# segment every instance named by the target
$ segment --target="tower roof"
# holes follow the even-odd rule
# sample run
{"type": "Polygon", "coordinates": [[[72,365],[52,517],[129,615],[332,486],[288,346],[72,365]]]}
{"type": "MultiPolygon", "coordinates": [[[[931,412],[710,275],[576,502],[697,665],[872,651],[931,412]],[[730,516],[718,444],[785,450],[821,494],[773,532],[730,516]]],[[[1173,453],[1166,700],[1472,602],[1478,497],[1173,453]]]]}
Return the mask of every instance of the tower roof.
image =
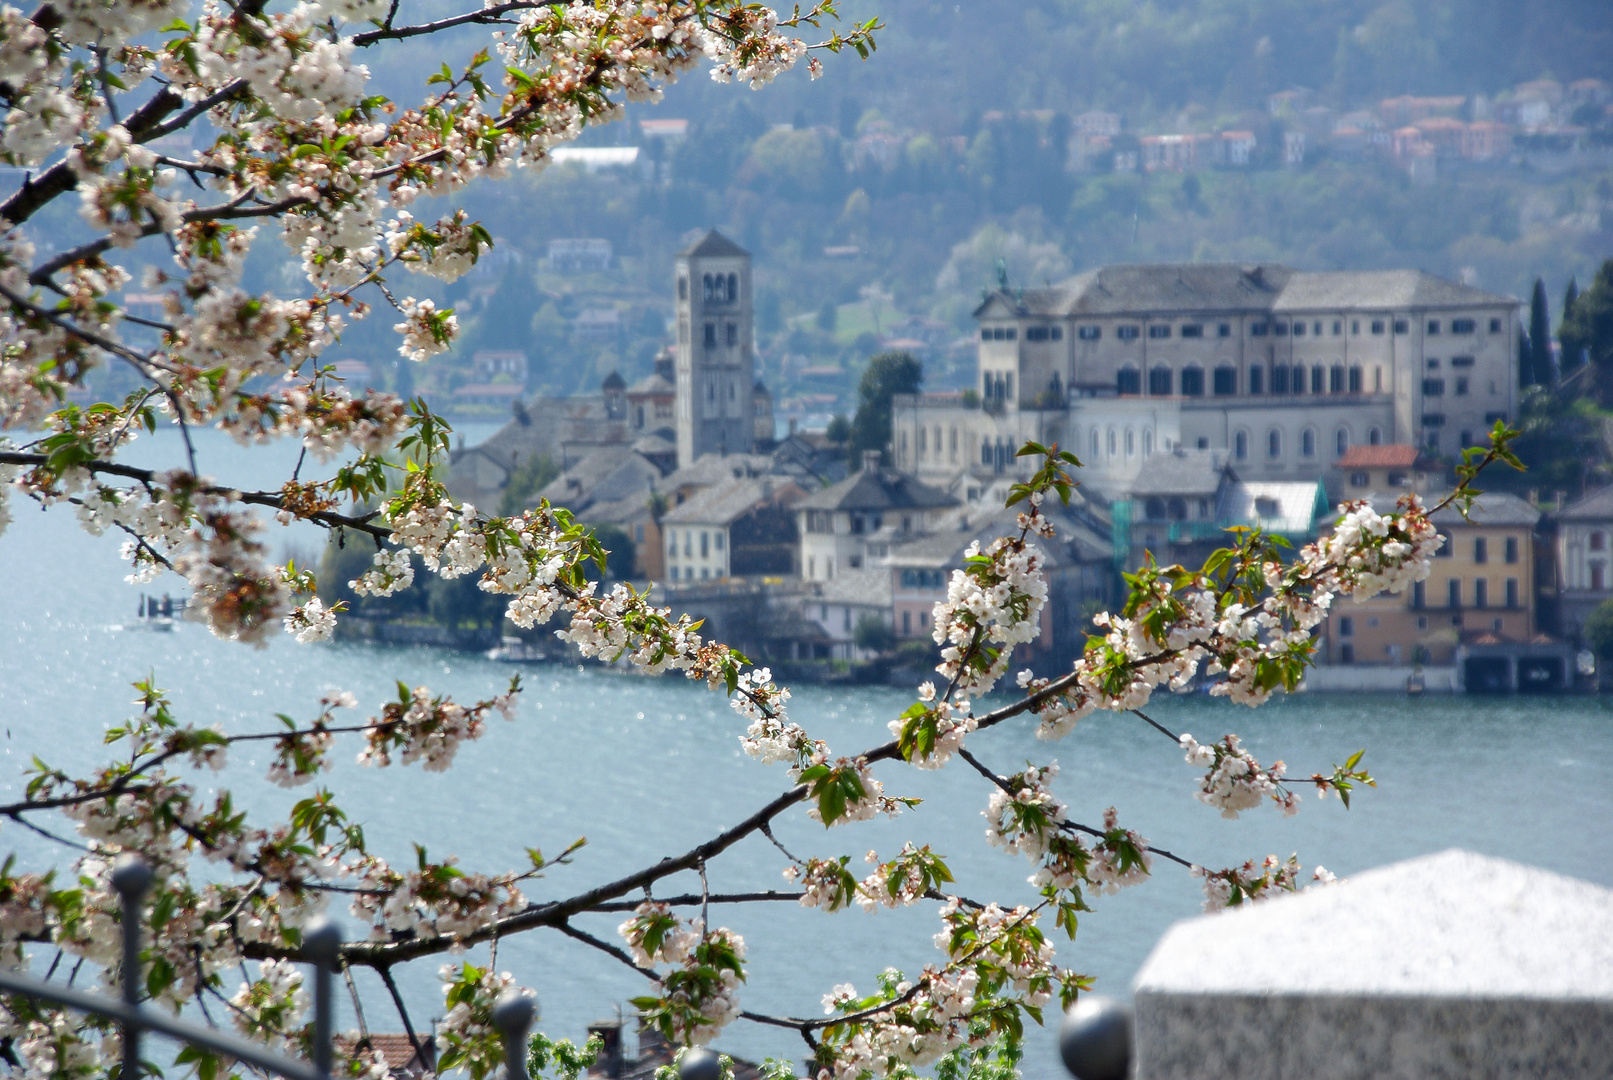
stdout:
{"type": "Polygon", "coordinates": [[[617,390],[623,390],[627,387],[625,381],[618,370],[614,370],[602,381],[602,389],[607,392],[617,390]]]}
{"type": "Polygon", "coordinates": [[[708,231],[687,248],[680,253],[681,257],[737,256],[749,257],[750,253],[714,229],[708,231]]]}

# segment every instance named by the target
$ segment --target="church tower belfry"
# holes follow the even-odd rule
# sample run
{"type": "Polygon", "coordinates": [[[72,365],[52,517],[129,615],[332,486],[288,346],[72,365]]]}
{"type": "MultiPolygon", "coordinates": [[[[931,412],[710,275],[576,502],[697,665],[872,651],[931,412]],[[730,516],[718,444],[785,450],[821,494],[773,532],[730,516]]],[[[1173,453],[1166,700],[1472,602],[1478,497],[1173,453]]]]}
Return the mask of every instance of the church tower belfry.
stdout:
{"type": "Polygon", "coordinates": [[[681,468],[707,453],[748,453],[753,450],[755,364],[753,350],[753,300],[750,253],[712,229],[676,257],[675,266],[677,337],[675,364],[677,461],[681,468]]]}

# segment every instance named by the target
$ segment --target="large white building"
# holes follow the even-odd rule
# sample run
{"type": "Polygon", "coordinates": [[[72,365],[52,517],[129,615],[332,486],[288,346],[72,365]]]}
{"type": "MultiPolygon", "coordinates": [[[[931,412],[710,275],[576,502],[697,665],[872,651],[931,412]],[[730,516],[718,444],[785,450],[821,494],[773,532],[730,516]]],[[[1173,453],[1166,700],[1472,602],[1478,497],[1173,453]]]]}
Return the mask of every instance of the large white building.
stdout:
{"type": "Polygon", "coordinates": [[[997,289],[975,310],[979,331],[976,390],[964,395],[918,395],[896,399],[892,449],[897,467],[960,496],[977,496],[993,487],[993,478],[1034,467],[1012,454],[1025,441],[1057,442],[1081,456],[1090,479],[1122,491],[1152,456],[1178,447],[1225,450],[1240,476],[1250,479],[1318,479],[1353,444],[1410,443],[1447,456],[1483,439],[1494,421],[1515,415],[1518,302],[1414,270],[1309,273],[1266,264],[1117,266],[1091,271],[1046,289],[997,289]]]}

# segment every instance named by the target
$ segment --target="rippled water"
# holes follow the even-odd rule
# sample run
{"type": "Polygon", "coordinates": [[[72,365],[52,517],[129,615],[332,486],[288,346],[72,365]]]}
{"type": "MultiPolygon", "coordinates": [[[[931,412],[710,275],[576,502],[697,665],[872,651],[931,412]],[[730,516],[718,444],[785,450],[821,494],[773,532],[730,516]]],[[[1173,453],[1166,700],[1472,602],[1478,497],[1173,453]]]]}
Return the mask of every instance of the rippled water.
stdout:
{"type": "MultiPolygon", "coordinates": [[[[1096,822],[1107,805],[1157,845],[1217,867],[1275,851],[1342,874],[1457,845],[1613,885],[1612,719],[1607,704],[1592,698],[1479,699],[1301,695],[1253,712],[1201,697],[1158,702],[1160,720],[1205,739],[1236,729],[1260,759],[1285,758],[1297,774],[1325,768],[1361,748],[1381,784],[1346,813],[1336,800],[1307,803],[1294,820],[1263,810],[1228,822],[1191,799],[1192,773],[1171,744],[1133,717],[1092,716],[1061,744],[1037,743],[1026,725],[1005,725],[970,744],[1000,771],[1056,756],[1063,770],[1056,786],[1081,821],[1096,822]]],[[[346,754],[327,781],[384,856],[403,860],[416,840],[436,855],[456,851],[467,868],[495,871],[522,863],[526,846],[553,852],[581,834],[590,841],[577,860],[529,889],[534,900],[561,896],[693,846],[784,789],[783,772],[744,759],[734,738],[744,726],[718,696],[674,678],[654,680],[555,666],[529,668],[520,719],[496,725],[445,774],[358,768],[346,754]]],[[[275,712],[309,718],[322,691],[348,688],[371,710],[392,694],[396,678],[469,699],[497,691],[510,667],[440,650],[344,645],[301,647],[283,639],[260,651],[219,642],[190,624],[169,635],[120,630],[137,603],[112,539],[85,536],[67,513],[40,514],[14,501],[17,520],[0,539],[0,798],[15,798],[32,755],[72,771],[101,759],[100,731],[131,713],[129,682],[150,672],[171,692],[180,718],[237,732],[271,729],[275,712]]],[[[867,988],[880,968],[933,963],[934,904],[903,912],[825,914],[782,904],[721,914],[746,937],[753,965],[744,1004],[760,1010],[818,1016],[820,996],[839,981],[867,988]]],[[[1013,902],[1030,897],[1025,864],[988,849],[982,837],[983,782],[957,768],[933,774],[885,764],[878,772],[890,793],[924,797],[923,806],[899,819],[825,831],[794,811],[775,830],[796,854],[891,853],[911,837],[946,855],[965,894],[1013,902]]],[[[1104,992],[1122,994],[1153,943],[1170,923],[1199,913],[1199,889],[1183,872],[1161,862],[1152,881],[1118,896],[1097,898],[1075,942],[1060,949],[1067,963],[1098,976],[1104,992]]],[[[550,931],[503,943],[498,964],[540,991],[547,1031],[571,1036],[646,986],[632,971],[550,931]]],[[[911,696],[885,689],[834,689],[798,687],[791,715],[841,753],[877,744],[911,696]]],[[[782,856],[762,839],[742,843],[710,866],[713,891],[781,887],[782,856]]],[[[271,483],[273,464],[208,439],[203,469],[242,487],[271,483]]],[[[283,811],[293,796],[267,784],[244,747],[227,776],[254,816],[283,811]]],[[[738,1022],[722,1044],[748,1056],[801,1053],[787,1036],[738,1022]]],[[[398,973],[416,1021],[441,1011],[432,960],[398,973]]],[[[30,835],[12,827],[0,834],[0,847],[35,865],[50,855],[30,835]]],[[[371,1027],[393,1031],[378,982],[358,973],[371,1027]]],[[[1034,1039],[1027,1075],[1055,1076],[1050,1038],[1034,1039]]],[[[622,916],[579,917],[578,926],[609,938],[622,916]]],[[[142,444],[147,460],[173,460],[171,439],[142,444]]],[[[686,874],[657,891],[699,889],[686,874]]]]}

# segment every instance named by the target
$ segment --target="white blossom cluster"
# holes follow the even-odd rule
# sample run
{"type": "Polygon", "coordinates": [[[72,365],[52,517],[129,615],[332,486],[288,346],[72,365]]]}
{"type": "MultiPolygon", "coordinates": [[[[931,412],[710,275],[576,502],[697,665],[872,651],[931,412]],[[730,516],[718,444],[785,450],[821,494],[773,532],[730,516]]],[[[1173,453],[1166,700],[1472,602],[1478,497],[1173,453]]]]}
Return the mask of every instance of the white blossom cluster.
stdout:
{"type": "Polygon", "coordinates": [[[686,923],[674,916],[668,904],[647,900],[635,907],[634,915],[619,926],[618,930],[635,962],[648,969],[658,963],[677,965],[687,960],[701,940],[701,928],[698,922],[686,923]],[[648,944],[652,934],[658,934],[658,941],[648,944]]]}
{"type": "Polygon", "coordinates": [[[357,697],[348,691],[332,691],[321,698],[322,712],[306,731],[288,734],[277,740],[274,757],[269,766],[266,777],[279,787],[292,788],[311,781],[319,773],[328,771],[333,767],[329,752],[334,743],[334,735],[328,730],[336,708],[357,708],[357,697]]]}
{"type": "Polygon", "coordinates": [[[294,608],[285,616],[284,623],[287,632],[293,634],[296,642],[304,644],[327,640],[333,636],[336,624],[336,611],[326,608],[316,595],[303,604],[294,608]]]}
{"type": "Polygon", "coordinates": [[[304,976],[299,967],[287,961],[267,960],[259,963],[259,978],[244,983],[230,1000],[232,1020],[240,1033],[278,1053],[297,1052],[300,1048],[295,1045],[295,1036],[303,1026],[302,1019],[310,1005],[311,997],[304,986],[304,976]]]}
{"type": "Polygon", "coordinates": [[[1048,595],[1042,557],[1035,547],[1017,538],[1001,537],[982,550],[977,540],[964,552],[966,568],[953,571],[946,600],[936,603],[932,616],[934,641],[943,648],[937,671],[954,684],[957,693],[969,699],[989,692],[1007,669],[1014,646],[1034,640],[1040,631],[1039,616],[1048,595]]]}
{"type": "Polygon", "coordinates": [[[515,691],[469,706],[464,706],[444,697],[433,697],[428,687],[420,686],[412,691],[407,702],[388,703],[381,718],[371,718],[365,729],[366,746],[356,758],[361,765],[387,766],[392,763],[392,753],[398,753],[402,765],[421,763],[427,772],[443,772],[450,767],[462,742],[478,740],[486,730],[486,718],[496,710],[507,720],[514,718],[515,691]]]}
{"type": "Polygon", "coordinates": [[[740,741],[744,752],[767,765],[782,761],[792,763],[791,778],[796,780],[804,763],[826,757],[828,748],[820,741],[811,739],[801,727],[788,719],[786,707],[791,692],[774,684],[770,668],[762,667],[742,673],[736,682],[736,691],[730,698],[730,707],[751,721],[740,741]]]}
{"type": "Polygon", "coordinates": [[[874,851],[869,851],[864,859],[873,866],[873,871],[857,885],[857,903],[866,911],[871,912],[882,906],[893,909],[910,906],[924,898],[926,891],[920,860],[929,854],[928,846],[918,850],[909,840],[897,857],[887,862],[881,862],[874,851]]]}
{"type": "MultiPolygon", "coordinates": [[[[854,1080],[866,1076],[885,1076],[900,1064],[921,1067],[932,1063],[969,1040],[968,1017],[974,1008],[980,978],[974,969],[952,970],[927,966],[918,981],[897,980],[890,991],[903,1005],[857,1023],[844,1041],[833,1045],[833,1064],[817,1073],[815,1080],[854,1080]]],[[[839,984],[823,1001],[829,1014],[849,1008],[857,997],[853,984],[839,984]]]]}
{"type": "Polygon", "coordinates": [[[1048,853],[1051,842],[1067,819],[1067,806],[1052,793],[1048,785],[1058,775],[1059,769],[1056,761],[1040,768],[1030,766],[1009,779],[1008,786],[1013,789],[1011,793],[1000,787],[993,788],[984,815],[987,820],[986,836],[990,844],[1012,854],[1023,854],[1036,864],[1048,853]]]}
{"type": "MultiPolygon", "coordinates": [[[[919,700],[928,708],[922,722],[933,726],[934,736],[933,748],[926,754],[915,753],[910,759],[911,763],[920,769],[938,769],[943,767],[962,746],[966,735],[977,729],[978,723],[973,714],[971,702],[963,696],[937,702],[936,686],[927,680],[919,686],[919,700]]],[[[888,722],[888,729],[899,737],[910,722],[902,717],[888,722]]]]}
{"type": "Polygon", "coordinates": [[[1087,878],[1100,893],[1113,894],[1123,888],[1139,884],[1151,874],[1152,857],[1147,840],[1134,831],[1120,829],[1116,810],[1111,807],[1105,810],[1104,823],[1105,836],[1094,845],[1092,862],[1087,869],[1087,878]],[[1126,855],[1130,852],[1139,853],[1140,858],[1128,867],[1126,855]]]}
{"type": "Polygon", "coordinates": [[[1180,736],[1180,743],[1189,764],[1208,770],[1194,798],[1220,810],[1223,818],[1236,819],[1241,811],[1252,809],[1269,797],[1282,807],[1285,816],[1291,816],[1299,810],[1298,796],[1280,785],[1287,769],[1281,760],[1266,769],[1242,747],[1238,736],[1229,733],[1219,743],[1199,744],[1190,733],[1180,736]]]}
{"type": "Polygon", "coordinates": [[[361,890],[351,903],[351,913],[369,924],[371,941],[389,941],[394,933],[408,933],[420,938],[446,937],[458,941],[524,909],[528,903],[511,875],[493,876],[459,871],[455,856],[401,873],[376,856],[368,856],[348,870],[361,890]]]}
{"type": "MultiPolygon", "coordinates": [[[[489,1075],[503,1063],[502,1040],[492,1021],[493,1007],[502,995],[517,986],[511,973],[445,964],[439,970],[439,977],[443,984],[447,1012],[436,1024],[436,1046],[440,1060],[448,1067],[461,1066],[480,1075],[489,1075]]],[[[534,997],[535,992],[521,987],[519,991],[523,996],[534,997]]]]}
{"type": "Polygon", "coordinates": [[[486,242],[478,229],[469,222],[463,209],[442,217],[429,228],[417,222],[407,210],[401,210],[385,235],[392,257],[412,269],[446,282],[452,282],[463,276],[475,265],[486,242]]]}
{"type": "Polygon", "coordinates": [[[371,567],[357,578],[347,583],[356,594],[380,597],[390,596],[405,589],[413,583],[414,571],[409,551],[401,548],[382,548],[373,558],[371,567]]]}

